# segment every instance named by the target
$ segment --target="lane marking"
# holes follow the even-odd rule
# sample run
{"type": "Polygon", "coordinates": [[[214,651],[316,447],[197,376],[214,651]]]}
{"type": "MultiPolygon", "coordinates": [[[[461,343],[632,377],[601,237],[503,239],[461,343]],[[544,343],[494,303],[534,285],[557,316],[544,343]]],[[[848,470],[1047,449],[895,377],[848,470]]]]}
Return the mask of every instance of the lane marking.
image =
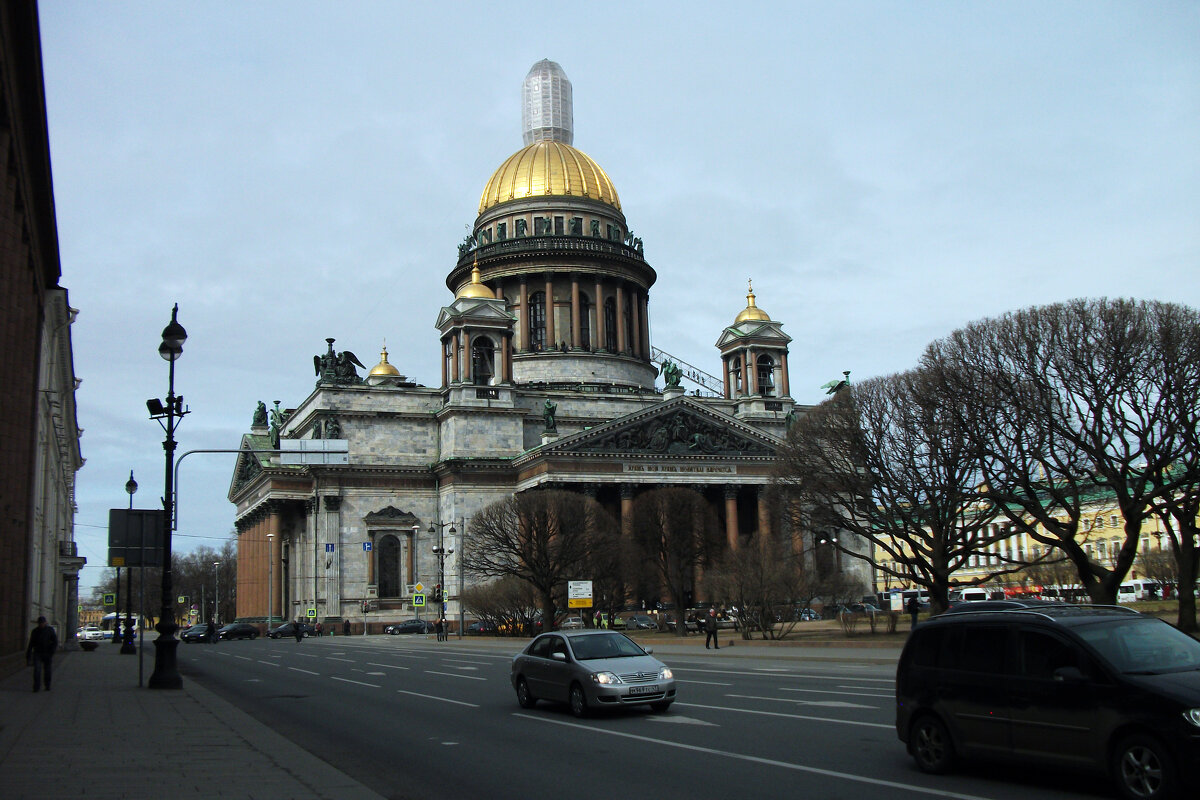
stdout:
{"type": "Polygon", "coordinates": [[[673,723],[717,727],[717,724],[695,718],[681,716],[676,714],[669,715],[657,715],[646,717],[647,720],[652,722],[673,723]]]}
{"type": "Polygon", "coordinates": [[[237,655],[233,657],[243,660],[249,661],[254,660],[249,657],[240,655],[237,655]]]}
{"type": "MultiPolygon", "coordinates": [[[[830,690],[790,688],[780,686],[779,691],[785,692],[802,693],[812,693],[838,695],[843,695],[887,700],[895,697],[891,694],[872,694],[860,692],[842,692],[830,690]]],[[[850,689],[856,687],[846,687],[850,689]]]]}
{"type": "Polygon", "coordinates": [[[736,694],[727,694],[726,696],[732,698],[763,700],[773,702],[782,702],[803,705],[823,706],[837,708],[849,708],[878,709],[878,706],[866,705],[851,703],[844,701],[832,700],[826,701],[794,700],[784,698],[774,697],[755,696],[736,694]]]}
{"type": "Polygon", "coordinates": [[[813,721],[817,721],[858,726],[894,730],[894,725],[812,716],[746,709],[741,708],[716,706],[687,703],[683,703],[676,701],[676,705],[694,708],[703,708],[713,710],[769,716],[813,721]]]}
{"type": "Polygon", "coordinates": [[[727,687],[733,685],[732,683],[722,682],[703,681],[695,680],[677,679],[677,683],[698,684],[702,685],[721,686],[727,687]]]}
{"type": "Polygon", "coordinates": [[[805,673],[777,673],[739,672],[728,670],[709,669],[680,666],[671,666],[676,673],[711,673],[726,676],[737,676],[757,678],[831,680],[844,681],[848,680],[881,683],[894,685],[895,678],[861,678],[843,675],[824,675],[805,673]]]}
{"type": "Polygon", "coordinates": [[[709,755],[723,757],[851,781],[918,793],[923,795],[951,798],[958,800],[990,800],[981,796],[963,794],[915,785],[880,779],[749,755],[734,753],[722,750],[677,742],[608,729],[595,727],[523,713],[514,712],[513,716],[541,722],[586,730],[590,732],[616,736],[633,740],[691,751],[709,755]]]}
{"type": "Polygon", "coordinates": [[[479,666],[491,666],[492,664],[488,662],[472,661],[461,659],[442,659],[446,663],[454,663],[469,664],[479,666]]]}
{"type": "Polygon", "coordinates": [[[412,668],[405,666],[388,664],[373,662],[367,662],[367,665],[371,666],[375,666],[388,668],[402,670],[408,670],[412,668]]]}
{"type": "Polygon", "coordinates": [[[339,658],[330,656],[325,658],[328,660],[340,661],[344,662],[355,663],[356,659],[343,658],[339,658]]]}
{"type": "Polygon", "coordinates": [[[481,707],[477,704],[431,695],[397,689],[397,693],[434,700],[440,701],[473,708],[481,707]]]}
{"type": "Polygon", "coordinates": [[[381,686],[374,684],[357,681],[350,679],[342,678],[335,676],[330,676],[332,680],[344,682],[368,687],[373,688],[381,688],[381,686]]]}
{"type": "Polygon", "coordinates": [[[279,667],[282,665],[278,663],[266,661],[259,659],[258,663],[271,666],[279,667]]]}
{"type": "Polygon", "coordinates": [[[486,681],[487,679],[483,677],[464,675],[456,673],[448,673],[429,670],[425,670],[425,674],[432,674],[465,679],[469,679],[481,681],[486,681]]]}
{"type": "Polygon", "coordinates": [[[321,674],[316,672],[295,667],[288,667],[289,670],[296,671],[311,675],[318,676],[321,674]]]}
{"type": "Polygon", "coordinates": [[[386,673],[377,671],[372,671],[370,672],[366,672],[367,675],[374,676],[386,676],[386,673]]]}

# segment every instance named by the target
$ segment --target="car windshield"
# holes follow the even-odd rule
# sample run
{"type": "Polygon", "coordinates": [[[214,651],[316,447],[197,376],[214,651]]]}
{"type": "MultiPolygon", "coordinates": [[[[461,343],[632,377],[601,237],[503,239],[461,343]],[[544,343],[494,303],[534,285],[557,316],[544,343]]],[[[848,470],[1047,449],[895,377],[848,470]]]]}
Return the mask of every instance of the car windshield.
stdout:
{"type": "Polygon", "coordinates": [[[1161,621],[1142,618],[1099,623],[1076,628],[1080,637],[1094,648],[1119,671],[1131,674],[1156,674],[1194,670],[1200,670],[1200,642],[1161,621]]]}
{"type": "Polygon", "coordinates": [[[573,638],[570,643],[576,659],[581,660],[589,660],[641,656],[646,655],[644,651],[635,643],[624,635],[619,634],[593,635],[573,638]]]}

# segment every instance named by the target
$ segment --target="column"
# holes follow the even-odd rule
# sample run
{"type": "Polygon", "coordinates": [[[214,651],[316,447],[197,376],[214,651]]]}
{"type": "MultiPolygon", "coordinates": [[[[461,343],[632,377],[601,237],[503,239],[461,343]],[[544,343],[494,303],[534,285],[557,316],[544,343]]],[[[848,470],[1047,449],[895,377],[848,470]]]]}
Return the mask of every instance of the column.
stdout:
{"type": "Polygon", "coordinates": [[[552,273],[546,273],[544,290],[545,294],[545,309],[546,319],[545,323],[546,337],[546,350],[556,349],[558,343],[556,337],[552,273]]]}
{"type": "Polygon", "coordinates": [[[620,524],[621,536],[628,541],[632,536],[633,512],[634,486],[630,484],[621,484],[620,489],[620,524]]]}
{"type": "Polygon", "coordinates": [[[571,275],[571,333],[572,337],[571,346],[576,349],[581,346],[580,293],[578,275],[576,272],[571,275]]]}
{"type": "Polygon", "coordinates": [[[460,379],[459,374],[459,358],[458,335],[457,331],[451,335],[451,364],[450,368],[451,374],[451,384],[458,383],[460,379]]]}
{"type": "Polygon", "coordinates": [[[624,312],[625,308],[625,290],[623,284],[619,283],[615,286],[616,308],[617,348],[619,354],[625,354],[627,347],[625,327],[624,322],[625,316],[624,312]]]}
{"type": "Polygon", "coordinates": [[[268,520],[268,531],[275,535],[267,539],[269,568],[272,578],[270,590],[271,596],[268,604],[272,615],[277,615],[285,622],[287,618],[283,613],[282,601],[284,596],[283,585],[286,578],[281,557],[282,549],[282,541],[280,519],[277,511],[270,510],[268,520]]]}
{"type": "Polygon", "coordinates": [[[593,351],[603,350],[605,344],[604,329],[604,300],[602,282],[598,276],[595,281],[594,310],[596,323],[592,345],[593,351]]]}
{"type": "Polygon", "coordinates": [[[737,497],[738,493],[737,487],[732,485],[726,485],[725,491],[726,531],[727,545],[731,551],[737,551],[739,546],[738,513],[737,497]]]}
{"type": "Polygon", "coordinates": [[[441,340],[442,351],[440,355],[442,383],[441,384],[443,388],[448,386],[448,364],[446,356],[449,343],[449,337],[443,337],[441,340]]]}
{"type": "Polygon", "coordinates": [[[528,285],[526,276],[520,277],[519,298],[519,307],[518,312],[519,322],[520,348],[526,351],[530,350],[530,333],[528,295],[528,285]]]}
{"type": "Polygon", "coordinates": [[[467,330],[462,331],[463,341],[463,365],[464,381],[467,383],[473,383],[473,360],[471,350],[471,333],[467,330]]]}
{"type": "Polygon", "coordinates": [[[731,391],[729,362],[728,358],[723,358],[722,361],[723,375],[724,393],[725,399],[734,399],[731,391]]]}
{"type": "Polygon", "coordinates": [[[767,538],[770,534],[770,512],[767,494],[767,488],[761,485],[758,489],[758,536],[767,538]]]}
{"type": "Polygon", "coordinates": [[[632,337],[631,348],[634,356],[640,357],[644,354],[641,351],[641,342],[642,338],[641,329],[641,303],[640,294],[636,288],[631,291],[630,299],[632,322],[632,337]]]}
{"type": "Polygon", "coordinates": [[[648,290],[643,292],[639,306],[642,317],[642,357],[648,361],[651,356],[651,350],[649,334],[648,301],[648,290]]]}
{"type": "Polygon", "coordinates": [[[781,396],[790,397],[790,388],[788,376],[787,357],[787,352],[783,351],[780,355],[781,373],[781,396]]]}
{"type": "Polygon", "coordinates": [[[407,549],[406,547],[406,584],[413,584],[416,582],[415,577],[415,531],[411,529],[406,534],[407,549]]]}
{"type": "Polygon", "coordinates": [[[744,360],[746,395],[757,395],[760,393],[757,381],[757,370],[754,352],[752,348],[746,348],[744,360]]]}

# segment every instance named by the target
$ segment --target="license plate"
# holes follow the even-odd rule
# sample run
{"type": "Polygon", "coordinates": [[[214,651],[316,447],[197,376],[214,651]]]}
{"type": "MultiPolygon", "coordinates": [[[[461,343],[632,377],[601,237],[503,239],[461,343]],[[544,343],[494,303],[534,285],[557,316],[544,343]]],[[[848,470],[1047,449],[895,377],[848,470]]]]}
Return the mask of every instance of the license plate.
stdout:
{"type": "Polygon", "coordinates": [[[660,692],[660,689],[658,685],[644,685],[640,686],[634,686],[630,688],[629,693],[631,695],[636,695],[655,694],[660,692]]]}

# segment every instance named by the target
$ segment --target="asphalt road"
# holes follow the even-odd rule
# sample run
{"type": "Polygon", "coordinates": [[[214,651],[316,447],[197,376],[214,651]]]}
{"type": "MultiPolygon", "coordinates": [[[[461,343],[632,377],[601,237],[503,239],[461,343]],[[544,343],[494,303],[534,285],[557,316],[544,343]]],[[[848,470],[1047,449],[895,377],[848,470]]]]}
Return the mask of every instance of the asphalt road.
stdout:
{"type": "Polygon", "coordinates": [[[578,721],[564,708],[541,703],[531,711],[520,710],[509,682],[510,656],[526,642],[488,639],[438,643],[431,638],[375,636],[223,642],[215,645],[180,645],[180,670],[304,748],[383,795],[400,800],[554,797],[577,799],[621,797],[698,798],[818,797],[824,800],[872,798],[979,798],[1037,800],[1109,797],[1104,781],[1095,778],[1003,766],[971,765],[950,776],[925,776],[916,770],[894,733],[894,667],[853,662],[812,662],[739,648],[705,651],[694,638],[686,648],[664,644],[657,655],[675,670],[680,698],[665,715],[635,708],[578,721]]]}

